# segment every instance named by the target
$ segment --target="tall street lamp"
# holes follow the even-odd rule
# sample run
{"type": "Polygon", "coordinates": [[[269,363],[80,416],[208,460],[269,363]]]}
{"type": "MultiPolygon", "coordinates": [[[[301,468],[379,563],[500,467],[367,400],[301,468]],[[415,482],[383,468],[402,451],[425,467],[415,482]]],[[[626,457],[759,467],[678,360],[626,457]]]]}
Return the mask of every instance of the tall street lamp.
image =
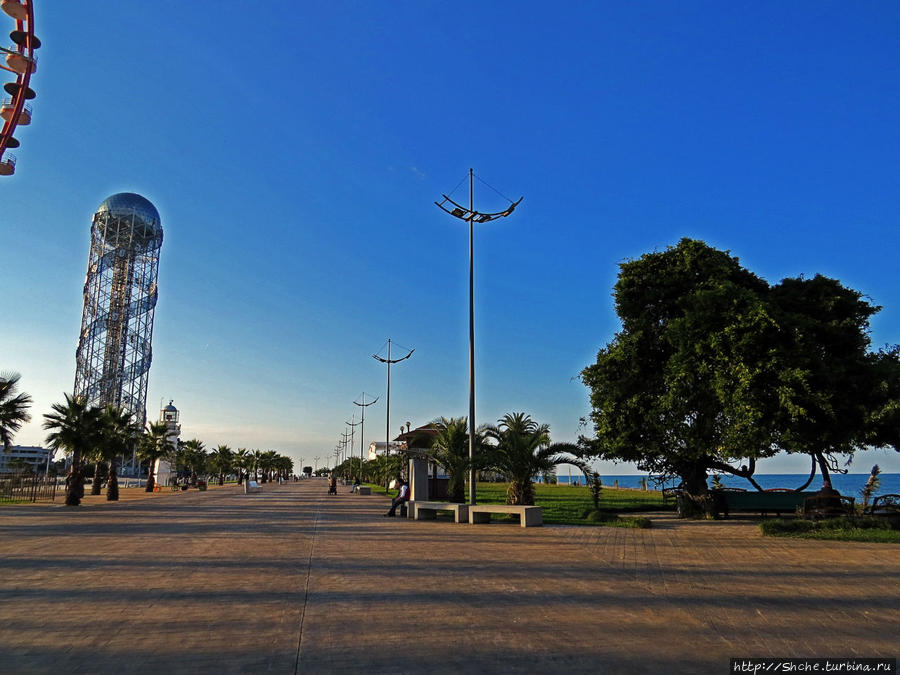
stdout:
{"type": "Polygon", "coordinates": [[[391,365],[409,359],[414,351],[414,349],[410,349],[404,357],[392,360],[391,357],[391,339],[387,339],[387,358],[383,358],[374,353],[372,357],[383,363],[387,363],[387,379],[386,420],[386,434],[385,457],[389,454],[390,418],[390,373],[391,365]]]}
{"type": "Polygon", "coordinates": [[[378,401],[378,397],[368,403],[365,402],[366,393],[362,392],[362,403],[354,401],[354,404],[361,407],[361,412],[362,416],[361,423],[361,429],[360,462],[360,473],[362,469],[364,439],[364,416],[366,407],[372,405],[378,401]]]}
{"type": "Polygon", "coordinates": [[[474,346],[474,222],[485,223],[503,217],[509,216],[523,199],[514,202],[510,200],[510,206],[504,211],[493,213],[482,213],[475,210],[474,205],[473,169],[469,168],[469,205],[468,209],[455,202],[446,195],[442,195],[443,199],[435,204],[445,212],[469,223],[469,417],[469,458],[470,462],[469,483],[469,504],[476,505],[476,474],[474,462],[475,424],[475,371],[474,346]]]}
{"type": "Polygon", "coordinates": [[[353,419],[356,417],[354,412],[352,416],[350,422],[345,422],[350,428],[350,451],[348,457],[350,461],[350,469],[351,479],[353,476],[353,472],[352,461],[353,457],[354,443],[355,427],[360,425],[362,423],[360,422],[353,423],[353,419]]]}

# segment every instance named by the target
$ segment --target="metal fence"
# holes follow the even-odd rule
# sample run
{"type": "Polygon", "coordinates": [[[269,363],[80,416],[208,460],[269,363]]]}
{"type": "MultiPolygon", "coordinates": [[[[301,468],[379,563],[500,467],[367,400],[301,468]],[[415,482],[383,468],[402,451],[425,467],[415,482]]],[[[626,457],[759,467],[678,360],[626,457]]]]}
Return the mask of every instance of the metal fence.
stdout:
{"type": "Polygon", "coordinates": [[[0,503],[35,502],[55,502],[57,487],[55,479],[33,474],[14,474],[6,473],[0,475],[0,503]]]}

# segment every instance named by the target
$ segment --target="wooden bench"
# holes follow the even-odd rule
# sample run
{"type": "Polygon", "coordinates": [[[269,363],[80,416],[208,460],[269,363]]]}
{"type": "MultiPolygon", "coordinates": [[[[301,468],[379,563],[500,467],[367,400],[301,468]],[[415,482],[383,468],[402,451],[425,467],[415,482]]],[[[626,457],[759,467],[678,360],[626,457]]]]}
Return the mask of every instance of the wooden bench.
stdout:
{"type": "Polygon", "coordinates": [[[244,484],[244,494],[257,493],[261,493],[262,489],[260,485],[254,480],[247,480],[244,484]]]}
{"type": "Polygon", "coordinates": [[[790,490],[782,491],[765,491],[730,489],[712,490],[713,506],[716,515],[722,512],[727,519],[731,511],[758,512],[764,516],[773,511],[779,516],[783,512],[792,514],[805,505],[807,499],[817,494],[810,492],[798,492],[790,490]]]}
{"type": "Polygon", "coordinates": [[[489,505],[468,505],[469,524],[475,524],[490,523],[491,514],[496,513],[511,514],[518,515],[521,527],[542,526],[542,509],[538,506],[512,505],[502,505],[493,504],[489,505]]]}
{"type": "Polygon", "coordinates": [[[407,515],[414,520],[435,520],[438,511],[449,511],[453,513],[455,523],[464,523],[468,522],[468,514],[469,504],[423,501],[408,501],[409,510],[407,515]]]}

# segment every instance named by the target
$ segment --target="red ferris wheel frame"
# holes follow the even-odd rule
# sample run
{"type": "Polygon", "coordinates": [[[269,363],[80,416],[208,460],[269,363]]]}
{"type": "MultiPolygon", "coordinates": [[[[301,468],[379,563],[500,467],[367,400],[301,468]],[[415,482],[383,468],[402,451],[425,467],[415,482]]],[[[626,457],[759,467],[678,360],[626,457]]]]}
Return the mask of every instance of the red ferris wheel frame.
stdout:
{"type": "MultiPolygon", "coordinates": [[[[33,0],[0,0],[4,12],[15,19],[16,30],[10,35],[16,43],[16,51],[2,50],[7,55],[17,53],[29,64],[22,73],[0,64],[0,68],[17,74],[16,82],[4,85],[5,90],[11,97],[11,111],[5,111],[9,116],[4,122],[0,136],[0,175],[11,175],[14,171],[15,159],[8,155],[4,161],[4,152],[15,142],[13,134],[25,109],[25,101],[36,96],[29,86],[34,67],[35,60],[34,51],[41,43],[35,36],[34,23],[33,0]]],[[[3,108],[10,108],[8,102],[3,108]]]]}

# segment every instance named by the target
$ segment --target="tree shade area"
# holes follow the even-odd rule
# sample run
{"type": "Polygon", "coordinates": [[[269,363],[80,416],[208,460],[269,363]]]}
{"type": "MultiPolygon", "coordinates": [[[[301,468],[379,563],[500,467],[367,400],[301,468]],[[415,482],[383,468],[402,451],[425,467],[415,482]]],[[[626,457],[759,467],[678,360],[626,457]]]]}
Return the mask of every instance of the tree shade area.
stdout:
{"type": "Polygon", "coordinates": [[[615,308],[623,326],[598,354],[596,362],[582,370],[581,379],[589,389],[594,436],[580,439],[586,456],[635,462],[643,470],[682,480],[687,511],[708,510],[707,474],[712,469],[753,480],[756,461],[783,452],[808,454],[830,488],[830,472],[840,470],[840,460],[867,446],[898,448],[900,421],[900,353],[896,346],[870,350],[869,319],[880,310],[856,291],[824,276],[788,278],[773,286],[740,265],[738,259],[696,240],[682,239],[677,246],[622,263],[614,290],[615,308]]]}

